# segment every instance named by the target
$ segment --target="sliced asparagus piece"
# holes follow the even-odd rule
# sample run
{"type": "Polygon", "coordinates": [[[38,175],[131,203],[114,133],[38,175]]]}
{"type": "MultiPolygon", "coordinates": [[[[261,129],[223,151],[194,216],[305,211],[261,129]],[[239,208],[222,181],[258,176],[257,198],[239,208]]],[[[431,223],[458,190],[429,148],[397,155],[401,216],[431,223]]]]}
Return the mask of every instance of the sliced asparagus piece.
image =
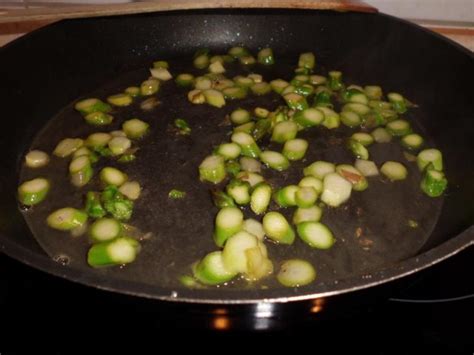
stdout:
{"type": "Polygon", "coordinates": [[[20,203],[24,205],[31,206],[38,204],[43,201],[46,197],[48,193],[50,188],[50,184],[48,180],[44,178],[36,178],[31,180],[23,182],[18,188],[18,199],[20,203]]]}

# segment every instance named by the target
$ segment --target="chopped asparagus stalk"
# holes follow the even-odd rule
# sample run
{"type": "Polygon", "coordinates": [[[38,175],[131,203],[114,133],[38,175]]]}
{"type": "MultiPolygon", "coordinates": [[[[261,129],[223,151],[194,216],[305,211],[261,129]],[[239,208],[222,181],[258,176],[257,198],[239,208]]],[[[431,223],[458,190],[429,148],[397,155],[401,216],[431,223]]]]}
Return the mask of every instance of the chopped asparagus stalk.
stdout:
{"type": "Polygon", "coordinates": [[[119,191],[121,193],[126,197],[131,200],[137,200],[139,197],[141,193],[141,187],[139,183],[135,181],[127,181],[120,186],[119,191]]]}
{"type": "Polygon", "coordinates": [[[258,52],[257,58],[259,63],[265,65],[271,65],[275,63],[273,52],[271,48],[264,48],[258,52]]]}
{"type": "Polygon", "coordinates": [[[440,150],[434,149],[425,149],[419,153],[416,160],[419,170],[422,171],[426,169],[429,165],[433,169],[439,171],[443,171],[443,163],[442,154],[440,150]]]}
{"type": "Polygon", "coordinates": [[[369,153],[367,149],[364,145],[357,141],[352,138],[348,140],[347,146],[348,148],[353,154],[356,158],[367,160],[369,157],[369,153]]]}
{"type": "Polygon", "coordinates": [[[364,104],[356,103],[349,103],[343,106],[343,111],[349,111],[354,112],[361,116],[363,116],[367,115],[371,111],[370,107],[364,104]]]}
{"type": "Polygon", "coordinates": [[[362,121],[362,120],[358,114],[354,112],[350,111],[342,111],[340,115],[341,122],[345,125],[351,128],[353,128],[361,125],[362,121]]]}
{"type": "Polygon", "coordinates": [[[332,91],[326,87],[324,86],[317,87],[316,94],[314,98],[313,105],[319,108],[320,107],[333,107],[332,100],[331,102],[332,91]]]}
{"type": "Polygon", "coordinates": [[[372,86],[366,86],[364,87],[364,91],[368,98],[372,100],[379,100],[381,99],[383,95],[382,90],[380,86],[376,86],[370,85],[372,86]]]}
{"type": "Polygon", "coordinates": [[[188,123],[183,119],[176,119],[174,122],[174,126],[178,129],[180,134],[183,135],[187,135],[191,134],[191,129],[188,123]]]}
{"type": "Polygon", "coordinates": [[[320,110],[316,108],[309,108],[304,110],[296,112],[294,116],[294,121],[303,127],[311,127],[316,126],[320,124],[324,121],[325,117],[324,113],[320,110]]]}
{"type": "Polygon", "coordinates": [[[260,155],[260,160],[269,167],[278,171],[282,171],[288,169],[290,165],[290,164],[287,158],[282,154],[278,152],[268,150],[263,152],[260,155]]]}
{"type": "Polygon", "coordinates": [[[266,82],[259,82],[250,86],[250,91],[251,90],[253,94],[258,95],[265,95],[271,92],[272,89],[270,85],[266,82]]]}
{"type": "Polygon", "coordinates": [[[72,160],[69,166],[70,180],[73,185],[77,187],[81,187],[87,184],[91,179],[93,175],[93,171],[89,157],[85,155],[79,157],[72,160]]]}
{"type": "Polygon", "coordinates": [[[231,113],[230,118],[233,123],[237,125],[240,125],[249,122],[251,119],[250,115],[248,111],[244,109],[237,109],[231,113]]]}
{"type": "Polygon", "coordinates": [[[313,206],[317,200],[318,194],[314,188],[306,186],[307,187],[299,187],[295,194],[295,199],[297,207],[306,208],[313,206]]]}
{"type": "Polygon", "coordinates": [[[387,177],[392,181],[403,180],[407,177],[408,173],[407,169],[400,163],[392,161],[388,161],[384,163],[380,169],[381,173],[383,174],[387,177]]]}
{"type": "Polygon", "coordinates": [[[67,231],[72,230],[83,225],[87,220],[87,214],[84,212],[70,207],[66,207],[55,211],[47,217],[47,222],[48,226],[54,229],[63,231],[67,231]]]}
{"type": "Polygon", "coordinates": [[[308,143],[306,140],[302,139],[293,139],[285,142],[282,153],[288,160],[293,161],[299,160],[303,159],[305,155],[308,148],[308,143]]]}
{"type": "Polygon", "coordinates": [[[410,133],[411,129],[410,125],[407,121],[399,119],[388,123],[386,126],[387,131],[392,135],[395,136],[404,136],[410,133]]]}
{"type": "Polygon", "coordinates": [[[388,110],[392,109],[392,104],[388,102],[380,100],[381,99],[378,99],[374,100],[370,100],[369,102],[369,106],[374,109],[379,110],[388,110]]]}
{"type": "Polygon", "coordinates": [[[210,155],[205,158],[200,165],[199,168],[200,177],[201,181],[207,181],[212,183],[217,184],[224,180],[226,176],[226,172],[224,159],[222,156],[214,155],[210,155]]]}
{"type": "Polygon", "coordinates": [[[25,157],[25,162],[27,167],[32,168],[39,168],[47,165],[48,164],[50,159],[47,153],[44,152],[39,150],[32,150],[27,153],[25,157]]]}
{"type": "Polygon", "coordinates": [[[121,107],[128,106],[133,102],[133,97],[125,93],[121,93],[119,94],[113,95],[108,97],[107,100],[112,105],[121,107]]]}
{"type": "Polygon", "coordinates": [[[119,187],[125,183],[128,179],[128,176],[124,173],[117,169],[112,167],[105,167],[101,170],[100,174],[100,178],[103,183],[107,185],[111,185],[119,187]]]}
{"type": "Polygon", "coordinates": [[[343,88],[342,77],[342,72],[338,71],[330,71],[328,74],[328,85],[331,90],[333,90],[337,91],[343,88]]]}
{"type": "Polygon", "coordinates": [[[246,48],[242,47],[233,47],[229,49],[228,54],[233,57],[235,58],[239,58],[243,56],[248,56],[249,54],[248,50],[246,48]]]}
{"type": "Polygon", "coordinates": [[[385,128],[379,127],[380,128],[376,128],[371,134],[376,142],[379,143],[387,143],[391,141],[392,140],[392,136],[385,128]]]}
{"type": "Polygon", "coordinates": [[[156,68],[155,66],[155,68],[151,68],[150,71],[152,77],[157,79],[161,81],[167,81],[172,79],[172,75],[170,73],[166,68],[160,67],[156,68]]]}
{"type": "Polygon", "coordinates": [[[128,153],[121,155],[119,159],[117,161],[121,163],[128,163],[134,161],[136,158],[135,154],[131,153],[128,153]]]}
{"type": "Polygon", "coordinates": [[[337,173],[347,180],[352,184],[352,188],[356,191],[362,191],[368,188],[368,182],[364,175],[356,168],[350,165],[346,164],[341,164],[336,167],[337,173]]]}
{"type": "Polygon", "coordinates": [[[314,281],[316,277],[316,272],[313,266],[308,262],[304,260],[298,259],[292,259],[284,261],[281,267],[279,272],[277,275],[277,280],[283,285],[287,287],[298,287],[307,285],[314,281]]]}
{"type": "Polygon", "coordinates": [[[181,87],[190,87],[193,85],[194,81],[194,76],[191,74],[186,73],[182,73],[177,76],[175,80],[176,84],[181,87]]]}
{"type": "Polygon", "coordinates": [[[405,113],[407,110],[407,106],[405,98],[401,95],[397,93],[389,93],[387,96],[392,106],[395,111],[401,114],[405,113]]]}
{"type": "Polygon", "coordinates": [[[211,89],[212,87],[212,80],[209,78],[204,76],[200,76],[200,77],[195,78],[194,87],[199,90],[204,90],[211,89]]]}
{"type": "Polygon", "coordinates": [[[222,255],[224,264],[226,268],[232,272],[239,273],[245,273],[249,272],[248,267],[249,266],[247,261],[246,250],[253,248],[258,247],[258,239],[253,235],[244,231],[241,231],[229,237],[226,243],[223,250],[222,255]]]}
{"type": "Polygon", "coordinates": [[[256,173],[260,173],[261,171],[261,163],[257,160],[253,158],[245,157],[241,157],[240,160],[240,165],[242,170],[248,172],[256,173]]]}
{"type": "Polygon", "coordinates": [[[143,121],[136,118],[125,121],[122,125],[122,129],[128,138],[133,139],[139,139],[143,137],[147,133],[149,128],[149,124],[143,121]]]}
{"type": "Polygon", "coordinates": [[[318,222],[321,218],[322,214],[322,210],[319,206],[315,205],[312,206],[307,208],[297,208],[293,216],[293,222],[295,225],[299,225],[300,223],[307,222],[318,222]]]}
{"type": "Polygon", "coordinates": [[[256,59],[252,56],[250,55],[246,55],[248,56],[243,56],[239,58],[240,63],[244,65],[252,65],[256,63],[256,59]]]}
{"type": "Polygon", "coordinates": [[[222,92],[224,95],[225,99],[231,99],[229,100],[240,99],[244,99],[247,95],[247,91],[244,89],[240,87],[229,87],[224,89],[223,88],[222,92]]]}
{"type": "Polygon", "coordinates": [[[344,91],[342,95],[343,97],[346,102],[358,103],[362,104],[367,105],[369,101],[368,98],[365,94],[365,93],[358,89],[352,88],[348,88],[348,89],[344,91]]]}
{"type": "Polygon", "coordinates": [[[196,56],[193,62],[194,67],[198,69],[205,69],[208,67],[210,62],[209,57],[206,52],[206,54],[203,54],[196,56]]]}
{"type": "Polygon", "coordinates": [[[248,77],[238,76],[237,75],[234,79],[235,85],[244,89],[247,89],[255,83],[253,79],[248,77]]]}
{"type": "Polygon", "coordinates": [[[150,78],[150,79],[143,81],[140,86],[140,92],[142,96],[150,96],[158,92],[160,88],[160,81],[154,78],[150,78]]]}
{"type": "Polygon", "coordinates": [[[315,58],[314,54],[310,52],[308,52],[300,54],[298,62],[298,67],[300,67],[312,70],[315,66],[315,58]]]}
{"type": "Polygon", "coordinates": [[[113,120],[113,116],[109,114],[102,112],[97,111],[99,112],[94,112],[87,114],[84,118],[86,121],[88,123],[95,126],[101,126],[110,124],[113,120]]]}
{"type": "Polygon", "coordinates": [[[140,95],[140,88],[135,86],[131,86],[133,87],[127,87],[124,91],[124,92],[132,97],[136,97],[140,95]]]}
{"type": "Polygon", "coordinates": [[[232,176],[236,176],[241,170],[241,168],[239,162],[232,160],[225,162],[225,168],[227,173],[232,176]]]}
{"type": "Polygon", "coordinates": [[[327,249],[331,248],[335,241],[335,239],[332,233],[327,226],[321,223],[317,222],[302,222],[297,225],[297,231],[300,238],[307,244],[312,248],[321,249],[327,249]]]}
{"type": "Polygon", "coordinates": [[[259,140],[269,133],[271,131],[272,123],[271,119],[269,118],[264,118],[266,119],[261,119],[257,121],[253,127],[253,129],[252,134],[255,140],[259,140]]]}
{"type": "Polygon", "coordinates": [[[127,264],[134,261],[140,249],[140,245],[138,241],[132,238],[125,237],[121,237],[110,241],[96,244],[91,247],[88,252],[88,264],[93,267],[98,267],[116,265],[127,264]]]}
{"type": "Polygon", "coordinates": [[[100,196],[99,192],[89,191],[86,196],[86,201],[85,210],[90,217],[95,218],[100,218],[105,216],[106,212],[103,206],[102,205],[100,196]]]}
{"type": "Polygon", "coordinates": [[[53,154],[59,157],[63,158],[68,156],[75,152],[78,149],[83,146],[84,142],[82,139],[76,138],[66,138],[59,142],[55,149],[54,148],[53,154]]]}
{"type": "Polygon", "coordinates": [[[327,81],[326,77],[319,75],[310,75],[310,81],[309,79],[310,84],[315,85],[313,86],[324,85],[327,81]]]}
{"type": "Polygon", "coordinates": [[[357,132],[352,135],[351,138],[352,139],[360,143],[364,146],[368,146],[372,144],[374,141],[374,140],[373,136],[367,133],[363,132],[357,132]]]}
{"type": "Polygon", "coordinates": [[[238,144],[241,148],[241,154],[245,156],[254,158],[259,157],[261,153],[260,149],[251,135],[247,133],[243,132],[237,132],[232,135],[231,139],[234,143],[238,144]]]}
{"type": "Polygon", "coordinates": [[[88,98],[90,99],[85,99],[80,101],[75,104],[75,109],[84,115],[86,115],[93,112],[108,112],[111,110],[111,106],[108,104],[98,99],[94,98],[88,98]]]}
{"type": "Polygon", "coordinates": [[[419,149],[423,144],[424,140],[420,135],[412,133],[413,134],[408,134],[403,137],[402,137],[401,141],[400,141],[403,146],[408,149],[413,150],[419,149]]]}
{"type": "Polygon", "coordinates": [[[223,94],[219,91],[212,89],[208,89],[203,91],[203,94],[207,103],[212,106],[220,108],[221,107],[225,105],[225,99],[223,94]]]}
{"type": "Polygon", "coordinates": [[[239,132],[243,132],[251,135],[255,127],[255,123],[253,122],[249,122],[238,126],[234,128],[233,132],[235,133],[239,132]]]}
{"type": "Polygon", "coordinates": [[[273,197],[275,201],[279,206],[284,207],[296,206],[296,193],[299,189],[299,187],[295,185],[289,185],[287,186],[282,188],[276,191],[273,197]]]}
{"type": "Polygon", "coordinates": [[[221,156],[226,160],[231,160],[235,159],[240,156],[241,150],[241,149],[239,145],[235,143],[223,143],[216,149],[216,153],[221,156]]]}
{"type": "Polygon", "coordinates": [[[133,212],[133,201],[125,198],[123,194],[119,192],[117,187],[112,185],[108,185],[103,191],[101,197],[105,210],[109,213],[116,219],[123,221],[129,220],[133,212]]]}
{"type": "Polygon", "coordinates": [[[422,180],[420,186],[423,192],[427,195],[431,197],[438,197],[442,195],[446,188],[448,183],[446,177],[442,171],[430,170],[428,168],[425,172],[422,180]]]}
{"type": "Polygon", "coordinates": [[[245,275],[246,279],[250,281],[256,281],[260,279],[273,273],[273,264],[264,254],[260,246],[264,246],[261,242],[260,245],[256,247],[245,250],[245,254],[247,259],[247,272],[245,275]]]}
{"type": "Polygon", "coordinates": [[[269,238],[279,243],[284,244],[292,244],[295,238],[295,234],[292,228],[286,219],[281,213],[277,212],[268,212],[263,218],[263,225],[265,233],[269,238]]]}
{"type": "Polygon", "coordinates": [[[321,201],[332,207],[337,207],[347,201],[350,197],[352,188],[352,184],[340,175],[336,173],[330,173],[325,176],[323,182],[323,191],[321,195],[321,201]]]}
{"type": "Polygon", "coordinates": [[[237,174],[236,177],[237,178],[241,180],[246,181],[250,184],[251,187],[253,187],[260,183],[264,181],[264,178],[260,175],[255,173],[244,171],[237,174]]]}
{"type": "Polygon", "coordinates": [[[131,140],[126,137],[114,137],[108,142],[108,146],[113,156],[114,155],[115,156],[123,154],[131,147],[131,140]]]}
{"type": "Polygon", "coordinates": [[[297,87],[305,84],[309,82],[310,78],[309,79],[309,75],[301,74],[297,74],[290,82],[290,84],[297,87]]]}
{"type": "Polygon", "coordinates": [[[256,107],[254,110],[254,113],[256,117],[260,119],[264,119],[267,118],[270,113],[270,111],[264,108],[260,107],[256,107]]]}
{"type": "Polygon", "coordinates": [[[232,197],[231,197],[224,192],[220,190],[216,189],[212,189],[211,191],[211,195],[214,205],[219,208],[230,207],[236,206],[235,205],[235,203],[232,197]]]}
{"type": "Polygon", "coordinates": [[[298,127],[296,123],[292,121],[284,121],[276,124],[273,130],[271,140],[278,143],[285,143],[286,141],[294,139],[296,136],[298,131],[298,127]]]}
{"type": "Polygon", "coordinates": [[[379,173],[378,169],[376,165],[373,161],[357,159],[355,163],[355,166],[357,170],[361,172],[362,175],[366,177],[375,176],[379,175],[379,173]]]}
{"type": "Polygon", "coordinates": [[[340,117],[338,113],[337,113],[333,110],[327,107],[318,107],[318,109],[324,113],[324,120],[322,123],[322,125],[329,129],[333,129],[339,127],[340,125],[340,117]]]}
{"type": "Polygon", "coordinates": [[[169,191],[168,196],[171,199],[181,199],[185,198],[187,192],[175,189],[173,189],[169,191]]]}
{"type": "Polygon", "coordinates": [[[240,205],[247,205],[250,201],[250,183],[237,179],[233,179],[235,180],[230,181],[226,187],[226,191],[229,196],[232,197],[235,202],[240,205]]]}
{"type": "Polygon", "coordinates": [[[254,219],[250,218],[243,221],[242,230],[247,232],[255,236],[259,241],[263,242],[265,234],[262,223],[254,219]]]}
{"type": "Polygon", "coordinates": [[[50,185],[49,181],[43,178],[36,178],[31,180],[24,182],[19,186],[18,191],[18,199],[20,203],[24,205],[31,206],[38,204],[43,201],[46,197],[50,189],[50,185]]]}
{"type": "Polygon", "coordinates": [[[291,92],[286,94],[283,97],[287,104],[290,109],[297,110],[303,110],[308,108],[308,104],[305,97],[302,95],[295,93],[291,92]]]}
{"type": "Polygon", "coordinates": [[[112,138],[111,134],[101,132],[97,132],[92,134],[88,136],[85,142],[85,145],[96,150],[96,149],[105,147],[112,138]]]}
{"type": "Polygon", "coordinates": [[[322,161],[317,161],[306,167],[303,171],[305,176],[312,176],[318,179],[322,180],[326,175],[330,173],[335,172],[335,166],[333,163],[322,161]]]}
{"type": "Polygon", "coordinates": [[[153,68],[161,68],[168,69],[169,67],[169,63],[166,61],[161,60],[153,62],[153,68]]]}
{"type": "Polygon", "coordinates": [[[112,240],[120,236],[122,232],[122,227],[121,223],[116,220],[112,218],[100,218],[93,223],[90,228],[90,234],[92,241],[97,242],[103,242],[112,240]]]}
{"type": "Polygon", "coordinates": [[[270,203],[272,195],[272,190],[271,186],[264,182],[257,185],[254,189],[251,195],[250,204],[251,209],[255,214],[259,215],[265,213],[270,203]]]}
{"type": "Polygon", "coordinates": [[[214,61],[216,62],[211,63],[208,68],[209,72],[216,74],[221,74],[225,72],[226,70],[223,65],[222,62],[218,61],[214,61]]]}
{"type": "Polygon", "coordinates": [[[281,79],[277,79],[270,82],[270,85],[274,92],[278,93],[276,94],[281,94],[285,88],[289,86],[290,85],[288,82],[281,79]]]}
{"type": "Polygon", "coordinates": [[[232,272],[227,269],[224,263],[222,255],[222,251],[216,251],[208,254],[201,260],[197,264],[193,269],[193,273],[195,278],[200,282],[206,285],[216,285],[220,284],[225,283],[233,279],[237,274],[236,272],[232,272]]]}
{"type": "Polygon", "coordinates": [[[311,187],[316,191],[318,195],[322,192],[323,188],[323,182],[319,179],[313,176],[306,176],[299,182],[298,186],[301,187],[311,187]]]}

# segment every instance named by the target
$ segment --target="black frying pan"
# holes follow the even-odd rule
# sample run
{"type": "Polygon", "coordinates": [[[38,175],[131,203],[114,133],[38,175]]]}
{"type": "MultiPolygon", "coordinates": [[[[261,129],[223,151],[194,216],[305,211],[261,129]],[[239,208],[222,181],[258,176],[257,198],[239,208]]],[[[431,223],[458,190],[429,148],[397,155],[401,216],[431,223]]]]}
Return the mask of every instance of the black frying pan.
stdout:
{"type": "MultiPolygon", "coordinates": [[[[2,153],[0,245],[3,252],[34,267],[74,281],[104,289],[155,299],[207,303],[255,303],[263,301],[283,302],[332,296],[375,286],[416,272],[442,260],[473,244],[474,161],[472,157],[474,128],[472,123],[474,95],[471,86],[474,70],[473,54],[448,40],[412,24],[381,14],[344,13],[288,10],[197,10],[115,17],[61,21],[21,38],[0,50],[0,67],[2,71],[3,126],[0,143],[2,153]],[[206,47],[220,53],[235,44],[243,44],[253,50],[269,44],[282,62],[292,63],[301,51],[315,51],[323,72],[334,67],[343,71],[347,82],[380,84],[386,90],[402,92],[420,106],[409,117],[430,142],[443,151],[450,187],[445,197],[433,200],[422,196],[417,187],[418,172],[411,166],[409,181],[396,185],[373,183],[365,194],[355,196],[346,208],[328,212],[323,220],[332,227],[339,240],[335,247],[327,253],[314,252],[298,242],[292,250],[272,245],[269,252],[278,260],[297,255],[311,259],[318,267],[319,279],[313,285],[297,289],[282,288],[268,280],[269,289],[249,287],[242,283],[229,288],[190,290],[179,285],[172,276],[185,271],[191,262],[213,249],[211,236],[212,220],[215,212],[204,185],[197,183],[196,165],[212,146],[223,139],[222,129],[214,128],[222,119],[224,113],[207,107],[193,107],[192,118],[185,98],[180,101],[174,87],[165,88],[159,95],[164,103],[154,114],[142,114],[129,109],[117,121],[136,113],[151,122],[152,130],[137,162],[129,166],[148,190],[136,211],[137,222],[153,231],[155,237],[146,243],[137,262],[123,269],[92,270],[83,262],[87,244],[79,239],[71,241],[67,236],[50,232],[46,238],[33,236],[26,222],[33,223],[28,214],[23,215],[17,205],[15,193],[19,181],[22,158],[30,146],[51,150],[60,138],[70,135],[80,136],[91,132],[71,110],[71,103],[79,97],[114,93],[129,83],[142,81],[150,63],[157,58],[169,59],[179,69],[178,57],[190,57],[196,49],[206,47]],[[178,115],[185,115],[196,129],[192,138],[180,142],[166,134],[166,126],[178,115]],[[164,196],[176,184],[187,186],[189,198],[181,204],[171,205],[164,196]],[[362,249],[352,232],[361,223],[374,243],[369,251],[362,249]],[[420,227],[416,232],[407,227],[408,218],[418,220],[420,227]],[[60,264],[59,254],[67,254],[70,261],[67,266],[60,264]],[[46,135],[33,139],[41,129],[46,135]]],[[[329,142],[344,138],[345,131],[330,134],[322,130],[307,133],[317,148],[309,154],[308,161],[323,159],[347,162],[353,159],[342,149],[329,149],[329,142]]],[[[43,217],[52,209],[77,201],[71,188],[65,185],[52,192],[48,203],[33,212],[43,217]]],[[[393,147],[372,154],[379,163],[391,157],[402,161],[401,151],[393,147]]],[[[271,71],[257,70],[270,78],[274,75],[290,78],[290,72],[282,64],[271,71]]],[[[270,96],[262,100],[248,99],[244,105],[273,107],[276,97],[270,96]]],[[[276,185],[297,179],[296,170],[271,178],[276,185]]],[[[67,163],[53,162],[52,174],[62,174],[67,163]]],[[[231,103],[224,108],[226,113],[243,103],[231,103]]]]}

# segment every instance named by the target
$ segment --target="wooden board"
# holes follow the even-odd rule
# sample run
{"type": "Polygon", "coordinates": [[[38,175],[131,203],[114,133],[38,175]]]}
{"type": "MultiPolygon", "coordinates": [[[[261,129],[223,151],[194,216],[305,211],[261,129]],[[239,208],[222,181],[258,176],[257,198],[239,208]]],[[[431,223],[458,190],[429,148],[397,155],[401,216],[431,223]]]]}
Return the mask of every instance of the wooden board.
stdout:
{"type": "MultiPolygon", "coordinates": [[[[378,12],[375,8],[360,1],[342,0],[265,0],[259,1],[251,0],[161,0],[157,1],[137,2],[121,4],[83,5],[51,6],[35,7],[34,2],[28,2],[29,9],[10,8],[3,7],[0,3],[0,23],[10,23],[24,21],[54,21],[67,18],[77,18],[107,16],[164,11],[199,9],[226,8],[277,8],[300,9],[313,9],[343,11],[372,12],[378,12]]],[[[39,2],[37,6],[42,5],[39,2]]]]}

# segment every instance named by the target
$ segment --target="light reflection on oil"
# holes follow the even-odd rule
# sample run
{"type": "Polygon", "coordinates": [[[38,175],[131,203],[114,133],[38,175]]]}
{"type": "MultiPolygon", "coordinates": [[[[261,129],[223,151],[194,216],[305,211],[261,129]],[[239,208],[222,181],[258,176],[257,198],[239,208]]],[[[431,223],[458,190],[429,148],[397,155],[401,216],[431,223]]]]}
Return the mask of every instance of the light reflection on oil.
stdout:
{"type": "Polygon", "coordinates": [[[212,323],[212,327],[217,330],[229,330],[230,328],[231,322],[229,317],[224,315],[220,315],[222,316],[217,316],[213,318],[212,323]]]}
{"type": "Polygon", "coordinates": [[[313,313],[318,313],[322,311],[326,302],[324,298],[319,298],[321,299],[316,299],[312,301],[312,305],[310,309],[310,312],[313,313]]]}

